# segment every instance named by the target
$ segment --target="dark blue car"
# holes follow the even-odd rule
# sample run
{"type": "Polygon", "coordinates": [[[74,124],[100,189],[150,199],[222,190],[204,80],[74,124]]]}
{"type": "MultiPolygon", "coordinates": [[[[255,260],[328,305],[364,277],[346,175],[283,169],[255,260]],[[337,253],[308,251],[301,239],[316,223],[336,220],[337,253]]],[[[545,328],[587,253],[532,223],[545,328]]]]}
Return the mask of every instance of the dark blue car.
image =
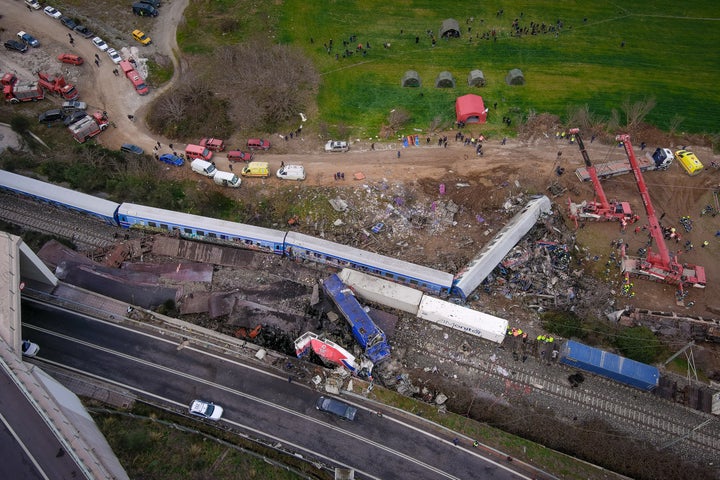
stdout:
{"type": "Polygon", "coordinates": [[[166,154],[160,155],[159,159],[160,161],[171,165],[180,166],[184,165],[184,159],[178,156],[168,153],[166,154]]]}

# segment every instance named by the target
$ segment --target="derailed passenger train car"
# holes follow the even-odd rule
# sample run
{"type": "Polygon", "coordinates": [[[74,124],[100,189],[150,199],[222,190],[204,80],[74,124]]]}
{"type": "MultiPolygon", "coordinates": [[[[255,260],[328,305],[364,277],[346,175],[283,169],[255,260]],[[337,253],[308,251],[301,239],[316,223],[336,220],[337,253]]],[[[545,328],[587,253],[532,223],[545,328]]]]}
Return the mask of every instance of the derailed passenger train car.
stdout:
{"type": "Polygon", "coordinates": [[[111,225],[117,225],[117,211],[120,205],[117,203],[56,185],[6,171],[0,169],[0,189],[38,201],[52,205],[58,208],[69,210],[91,216],[111,225]]]}
{"type": "Polygon", "coordinates": [[[118,210],[119,225],[125,228],[140,228],[175,233],[181,236],[192,239],[231,243],[238,247],[283,255],[285,232],[266,228],[161,209],[128,203],[123,203],[118,210]]]}
{"type": "Polygon", "coordinates": [[[655,367],[574,341],[568,340],[560,349],[560,362],[616,381],[632,387],[648,391],[654,390],[659,385],[660,371],[655,367]]]}

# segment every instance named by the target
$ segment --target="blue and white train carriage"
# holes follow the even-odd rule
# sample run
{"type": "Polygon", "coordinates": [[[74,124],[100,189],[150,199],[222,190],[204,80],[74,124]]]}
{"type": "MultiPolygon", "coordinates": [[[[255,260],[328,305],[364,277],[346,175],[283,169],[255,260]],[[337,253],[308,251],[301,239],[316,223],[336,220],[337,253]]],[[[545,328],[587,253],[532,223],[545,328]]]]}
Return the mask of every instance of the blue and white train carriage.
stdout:
{"type": "Polygon", "coordinates": [[[340,268],[349,268],[393,280],[441,296],[448,296],[453,280],[453,275],[442,271],[381,255],[296,232],[288,232],[285,238],[285,254],[292,258],[299,258],[321,264],[325,264],[340,268]]]}
{"type": "Polygon", "coordinates": [[[64,209],[89,215],[111,225],[117,225],[116,214],[120,204],[114,202],[31,178],[15,174],[4,170],[0,170],[0,189],[7,191],[64,209]]]}
{"type": "Polygon", "coordinates": [[[128,203],[123,203],[118,210],[119,225],[124,228],[143,228],[176,233],[183,237],[195,239],[204,239],[212,241],[225,241],[234,244],[239,247],[283,255],[285,232],[266,228],[161,209],[128,203]]]}

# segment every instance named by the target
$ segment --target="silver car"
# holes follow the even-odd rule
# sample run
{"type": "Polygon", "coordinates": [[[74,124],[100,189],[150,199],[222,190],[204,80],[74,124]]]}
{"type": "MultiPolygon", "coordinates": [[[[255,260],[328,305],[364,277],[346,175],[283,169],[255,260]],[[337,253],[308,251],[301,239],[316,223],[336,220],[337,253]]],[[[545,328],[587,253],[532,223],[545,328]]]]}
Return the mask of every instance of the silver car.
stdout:
{"type": "Polygon", "coordinates": [[[325,412],[331,413],[340,417],[346,420],[353,421],[357,414],[357,408],[339,400],[330,397],[320,396],[316,403],[316,409],[325,412]]]}

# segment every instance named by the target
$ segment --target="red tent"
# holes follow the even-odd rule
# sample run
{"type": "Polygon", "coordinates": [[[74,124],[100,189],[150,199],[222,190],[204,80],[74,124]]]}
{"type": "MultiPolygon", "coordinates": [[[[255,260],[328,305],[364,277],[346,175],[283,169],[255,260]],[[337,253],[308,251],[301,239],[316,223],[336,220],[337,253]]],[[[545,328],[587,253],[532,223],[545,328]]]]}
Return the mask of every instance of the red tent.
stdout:
{"type": "Polygon", "coordinates": [[[467,94],[456,99],[456,114],[457,122],[470,123],[485,123],[486,121],[487,110],[484,105],[482,97],[474,94],[467,94]]]}

